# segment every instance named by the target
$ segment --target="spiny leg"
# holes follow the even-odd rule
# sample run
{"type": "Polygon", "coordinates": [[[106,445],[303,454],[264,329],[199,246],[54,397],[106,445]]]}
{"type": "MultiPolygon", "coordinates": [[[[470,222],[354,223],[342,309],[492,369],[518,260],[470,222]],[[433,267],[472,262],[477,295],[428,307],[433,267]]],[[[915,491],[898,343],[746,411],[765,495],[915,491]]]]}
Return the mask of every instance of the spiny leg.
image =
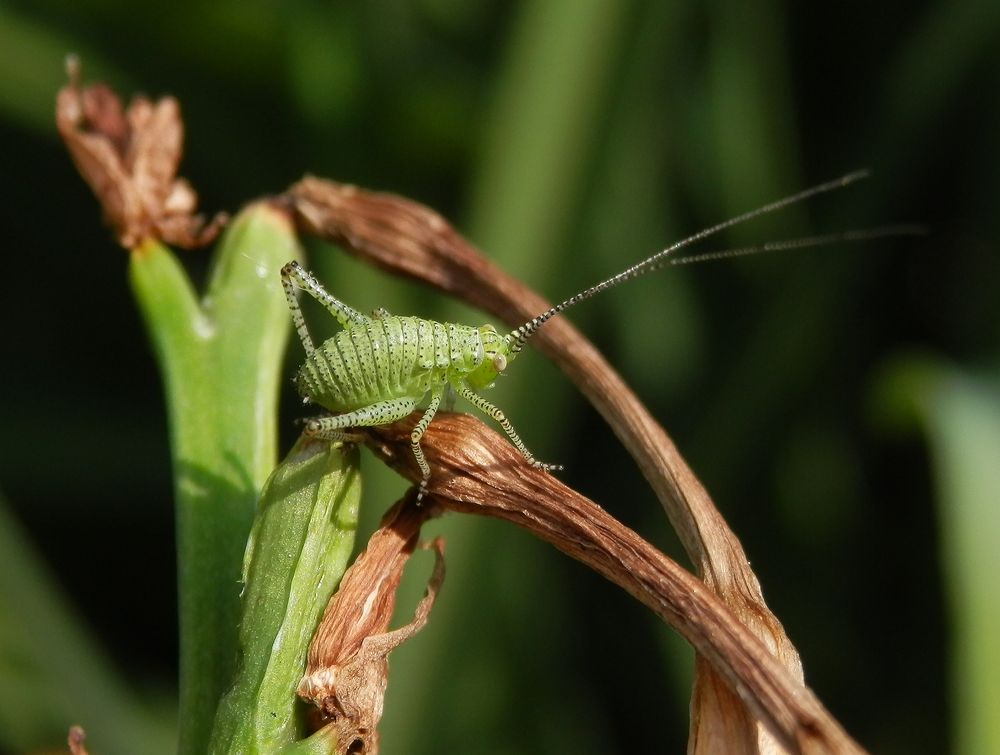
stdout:
{"type": "Polygon", "coordinates": [[[430,468],[420,445],[420,441],[438,409],[441,402],[443,391],[443,387],[436,387],[432,391],[429,403],[423,415],[416,425],[411,433],[411,448],[422,474],[422,478],[417,498],[417,504],[421,501],[425,494],[428,481],[431,473],[430,468]]]}
{"type": "Polygon", "coordinates": [[[308,354],[313,352],[311,339],[309,335],[295,295],[296,286],[305,291],[323,305],[345,328],[351,323],[367,323],[369,318],[331,295],[313,275],[302,268],[294,259],[282,267],[281,274],[282,282],[296,329],[308,354]]]}
{"type": "Polygon", "coordinates": [[[296,262],[289,262],[281,269],[280,274],[284,291],[294,326],[302,344],[307,357],[314,353],[315,347],[304,319],[295,291],[295,286],[292,277],[295,271],[302,271],[296,262]]]}
{"type": "Polygon", "coordinates": [[[342,430],[353,427],[367,427],[388,424],[408,415],[415,407],[416,401],[410,397],[379,402],[339,415],[314,418],[307,421],[305,431],[307,435],[326,440],[345,440],[351,436],[342,430]]]}
{"type": "Polygon", "coordinates": [[[460,395],[482,411],[490,416],[498,423],[521,454],[534,467],[544,469],[548,471],[555,471],[563,469],[562,465],[545,463],[537,460],[527,448],[515,430],[513,426],[500,409],[465,386],[459,383],[453,383],[453,387],[460,395]]]}
{"type": "MultiPolygon", "coordinates": [[[[340,415],[315,418],[308,421],[305,430],[308,435],[327,440],[351,440],[351,435],[342,431],[352,427],[378,426],[391,423],[408,415],[415,407],[417,401],[409,397],[380,402],[340,415]]],[[[417,498],[418,504],[426,493],[426,488],[431,472],[419,442],[440,405],[443,389],[438,387],[432,393],[429,405],[411,433],[411,448],[422,475],[417,498]]]]}

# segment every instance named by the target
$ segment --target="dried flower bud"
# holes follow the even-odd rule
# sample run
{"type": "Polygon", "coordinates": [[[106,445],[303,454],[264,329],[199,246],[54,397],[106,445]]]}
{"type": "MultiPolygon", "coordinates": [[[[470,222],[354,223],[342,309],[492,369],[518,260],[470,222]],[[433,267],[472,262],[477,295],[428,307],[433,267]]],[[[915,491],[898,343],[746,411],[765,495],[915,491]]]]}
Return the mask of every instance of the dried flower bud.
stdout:
{"type": "Polygon", "coordinates": [[[123,112],[120,100],[111,89],[101,83],[82,88],[79,84],[79,61],[73,57],[67,60],[68,83],[57,95],[56,124],[76,166],[101,203],[105,220],[114,230],[121,245],[132,250],[148,237],[185,248],[194,248],[212,242],[227,218],[221,213],[206,225],[204,218],[194,214],[198,198],[189,184],[176,175],[182,151],[183,126],[177,101],[169,96],[154,102],[137,96],[123,112]]]}

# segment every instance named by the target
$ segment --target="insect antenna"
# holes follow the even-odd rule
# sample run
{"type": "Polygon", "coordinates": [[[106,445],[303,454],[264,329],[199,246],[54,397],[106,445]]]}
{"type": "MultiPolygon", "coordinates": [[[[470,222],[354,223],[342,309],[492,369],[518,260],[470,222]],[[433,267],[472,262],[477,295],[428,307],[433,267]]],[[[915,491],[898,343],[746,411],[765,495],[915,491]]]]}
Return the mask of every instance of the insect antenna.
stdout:
{"type": "Polygon", "coordinates": [[[762,244],[695,254],[663,261],[662,265],[685,265],[767,253],[802,249],[844,243],[857,242],[889,237],[926,235],[927,230],[924,226],[909,224],[898,224],[866,229],[853,230],[814,236],[768,242],[762,244]]]}
{"type": "Polygon", "coordinates": [[[705,238],[765,214],[771,213],[821,194],[845,187],[870,175],[868,170],[859,170],[791,195],[709,227],[675,243],[644,260],[605,280],[572,296],[517,328],[507,336],[511,356],[517,354],[528,339],[548,320],[572,306],[620,284],[670,264],[687,264],[705,260],[836,243],[840,241],[850,241],[921,232],[913,226],[895,226],[865,231],[854,231],[771,243],[758,246],[714,252],[669,260],[670,255],[705,238]]]}

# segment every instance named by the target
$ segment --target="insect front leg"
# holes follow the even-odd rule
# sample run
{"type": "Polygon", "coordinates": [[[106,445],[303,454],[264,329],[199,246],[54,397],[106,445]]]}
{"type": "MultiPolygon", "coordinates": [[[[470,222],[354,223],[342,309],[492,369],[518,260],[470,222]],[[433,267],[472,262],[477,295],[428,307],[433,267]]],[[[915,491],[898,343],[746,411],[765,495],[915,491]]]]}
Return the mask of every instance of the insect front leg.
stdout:
{"type": "Polygon", "coordinates": [[[313,275],[303,269],[298,262],[293,260],[284,265],[280,272],[283,286],[293,322],[307,355],[311,355],[315,348],[304,319],[295,292],[296,287],[305,291],[323,305],[345,328],[351,323],[367,323],[368,318],[331,295],[313,275]]]}
{"type": "Polygon", "coordinates": [[[545,463],[536,459],[523,442],[508,419],[500,409],[465,386],[457,382],[452,383],[456,392],[479,409],[493,418],[501,427],[515,446],[526,460],[534,467],[550,471],[557,471],[563,469],[562,465],[545,463]]]}

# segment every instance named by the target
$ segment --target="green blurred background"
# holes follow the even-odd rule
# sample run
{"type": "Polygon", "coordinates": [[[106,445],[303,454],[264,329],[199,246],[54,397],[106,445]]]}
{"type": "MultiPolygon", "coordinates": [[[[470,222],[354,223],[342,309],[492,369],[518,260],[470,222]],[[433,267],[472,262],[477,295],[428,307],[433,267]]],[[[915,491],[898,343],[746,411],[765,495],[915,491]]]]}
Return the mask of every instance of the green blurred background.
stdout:
{"type": "MultiPolygon", "coordinates": [[[[37,1],[0,3],[0,145],[4,182],[3,386],[0,413],[0,751],[57,747],[69,722],[87,726],[96,755],[123,752],[108,729],[140,730],[150,753],[170,752],[177,642],[170,475],[164,409],[154,364],[126,285],[125,264],[54,132],[52,108],[67,51],[81,55],[86,80],[105,80],[123,93],[174,94],[182,103],[188,138],[183,168],[210,213],[283,189],[306,172],[403,194],[434,206],[503,266],[557,300],[708,224],[857,167],[874,169],[871,181],[738,230],[727,245],[905,221],[927,224],[931,235],[706,265],[655,275],[579,307],[572,314],[671,432],[746,547],[770,604],[802,653],[808,683],[859,742],[879,753],[1000,751],[1000,555],[1000,220],[1000,5],[993,0],[815,3],[606,0],[371,0],[366,3],[276,2],[148,3],[37,1]]],[[[382,731],[384,753],[553,753],[682,752],[685,745],[691,661],[689,650],[641,606],[582,567],[505,524],[451,518],[434,526],[448,537],[449,577],[427,630],[394,654],[382,731]]],[[[564,479],[686,564],[660,508],[601,420],[539,355],[528,355],[493,394],[540,458],[566,464],[564,479]]],[[[309,265],[354,307],[474,322],[483,318],[409,282],[389,279],[317,243],[309,265]]],[[[406,486],[367,457],[365,513],[368,528],[406,486]]],[[[289,385],[284,424],[288,448],[299,411],[289,385]]],[[[409,612],[426,574],[409,576],[401,612],[409,612]]],[[[192,254],[189,269],[202,273],[205,255],[192,254]]]]}

